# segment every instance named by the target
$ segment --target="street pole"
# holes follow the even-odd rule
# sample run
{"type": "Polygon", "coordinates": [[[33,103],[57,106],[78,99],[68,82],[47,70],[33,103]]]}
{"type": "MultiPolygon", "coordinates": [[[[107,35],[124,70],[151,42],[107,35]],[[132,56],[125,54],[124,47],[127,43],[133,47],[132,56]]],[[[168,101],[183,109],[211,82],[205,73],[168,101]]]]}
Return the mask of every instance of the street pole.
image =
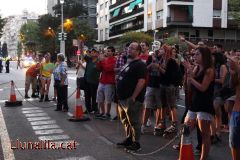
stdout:
{"type": "Polygon", "coordinates": [[[64,54],[65,58],[66,57],[65,52],[65,46],[64,33],[63,24],[64,26],[63,22],[64,24],[63,19],[63,8],[64,0],[60,0],[61,6],[61,31],[62,37],[60,41],[60,52],[64,54]]]}

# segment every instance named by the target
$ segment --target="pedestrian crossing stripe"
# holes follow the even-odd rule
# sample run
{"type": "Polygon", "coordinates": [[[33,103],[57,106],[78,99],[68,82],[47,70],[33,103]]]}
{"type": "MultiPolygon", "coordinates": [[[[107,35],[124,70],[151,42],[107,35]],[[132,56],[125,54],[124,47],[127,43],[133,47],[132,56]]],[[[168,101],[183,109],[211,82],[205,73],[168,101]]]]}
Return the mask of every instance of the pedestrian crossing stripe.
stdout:
{"type": "Polygon", "coordinates": [[[33,130],[38,130],[47,129],[60,128],[59,126],[55,124],[50,124],[52,125],[44,125],[36,126],[32,126],[33,130]]]}
{"type": "Polygon", "coordinates": [[[48,141],[58,140],[69,139],[71,138],[67,135],[54,135],[52,136],[39,136],[38,139],[42,141],[47,141],[50,140],[48,141]]]}
{"type": "Polygon", "coordinates": [[[61,129],[51,129],[47,130],[39,130],[35,131],[35,134],[38,135],[43,135],[56,134],[62,133],[65,132],[61,129]]]}

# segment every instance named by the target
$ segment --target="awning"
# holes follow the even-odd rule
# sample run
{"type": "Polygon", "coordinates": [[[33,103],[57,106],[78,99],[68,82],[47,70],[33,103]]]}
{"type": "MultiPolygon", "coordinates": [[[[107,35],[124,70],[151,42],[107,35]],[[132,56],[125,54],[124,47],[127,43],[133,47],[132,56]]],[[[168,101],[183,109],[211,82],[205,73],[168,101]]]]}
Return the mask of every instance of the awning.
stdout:
{"type": "Polygon", "coordinates": [[[120,9],[121,8],[116,8],[118,9],[114,10],[113,17],[115,17],[119,15],[120,9]]]}

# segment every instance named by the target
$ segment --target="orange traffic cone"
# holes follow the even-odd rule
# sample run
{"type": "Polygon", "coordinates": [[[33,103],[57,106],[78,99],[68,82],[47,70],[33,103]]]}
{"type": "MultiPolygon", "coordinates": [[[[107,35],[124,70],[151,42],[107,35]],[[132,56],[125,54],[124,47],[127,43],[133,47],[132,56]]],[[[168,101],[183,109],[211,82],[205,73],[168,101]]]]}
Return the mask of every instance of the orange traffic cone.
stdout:
{"type": "Polygon", "coordinates": [[[17,101],[16,99],[15,88],[14,83],[15,82],[11,81],[11,86],[10,97],[9,101],[5,101],[5,106],[21,106],[22,105],[22,101],[17,101]]]}
{"type": "Polygon", "coordinates": [[[179,160],[194,160],[193,148],[190,135],[190,130],[189,126],[185,125],[184,125],[183,129],[183,133],[181,138],[181,142],[180,151],[179,160]]]}
{"type": "Polygon", "coordinates": [[[81,103],[80,94],[80,89],[77,89],[76,98],[75,111],[74,116],[69,119],[69,121],[75,121],[73,122],[82,121],[86,121],[90,120],[90,118],[85,116],[84,116],[82,107],[81,103]]]}

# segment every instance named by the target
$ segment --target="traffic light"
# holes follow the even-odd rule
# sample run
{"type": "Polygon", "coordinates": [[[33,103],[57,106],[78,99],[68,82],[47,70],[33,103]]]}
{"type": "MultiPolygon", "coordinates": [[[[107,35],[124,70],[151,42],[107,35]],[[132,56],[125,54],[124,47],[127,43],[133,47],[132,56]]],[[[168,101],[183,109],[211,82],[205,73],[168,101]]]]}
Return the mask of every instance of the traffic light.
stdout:
{"type": "Polygon", "coordinates": [[[58,33],[58,40],[60,40],[61,42],[62,38],[62,33],[58,33]]]}
{"type": "Polygon", "coordinates": [[[61,33],[63,32],[59,33],[58,34],[58,38],[61,42],[61,40],[66,40],[67,38],[67,33],[61,33]]]}
{"type": "Polygon", "coordinates": [[[63,40],[66,40],[67,38],[67,33],[63,33],[63,40]]]}

